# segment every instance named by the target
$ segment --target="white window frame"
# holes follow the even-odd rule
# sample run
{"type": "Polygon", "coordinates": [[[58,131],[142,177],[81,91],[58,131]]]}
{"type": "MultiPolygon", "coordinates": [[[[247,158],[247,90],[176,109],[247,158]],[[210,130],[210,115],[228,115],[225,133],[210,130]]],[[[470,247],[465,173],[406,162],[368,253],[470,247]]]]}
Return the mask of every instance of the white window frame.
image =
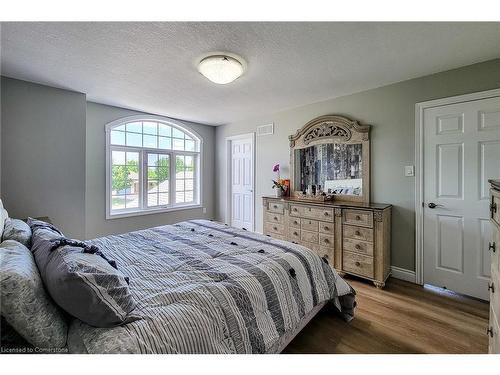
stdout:
{"type": "Polygon", "coordinates": [[[106,157],[106,219],[112,219],[153,214],[198,208],[203,207],[202,198],[202,188],[203,138],[188,125],[182,122],[160,116],[148,115],[138,115],[118,119],[105,125],[105,131],[106,147],[105,151],[106,157]],[[111,130],[116,127],[131,122],[137,122],[140,121],[150,121],[162,123],[177,129],[185,133],[194,139],[198,145],[198,151],[185,151],[116,145],[111,145],[111,130]],[[135,208],[112,210],[111,188],[112,170],[111,166],[112,162],[111,155],[113,151],[134,151],[139,153],[139,165],[141,166],[138,178],[140,187],[139,196],[139,207],[135,208]],[[151,207],[147,207],[147,180],[144,176],[147,169],[147,157],[148,153],[169,155],[170,170],[169,191],[169,204],[160,206],[151,207]],[[193,156],[194,168],[194,182],[193,191],[194,203],[175,203],[176,169],[176,156],[181,156],[183,155],[193,156]]]}

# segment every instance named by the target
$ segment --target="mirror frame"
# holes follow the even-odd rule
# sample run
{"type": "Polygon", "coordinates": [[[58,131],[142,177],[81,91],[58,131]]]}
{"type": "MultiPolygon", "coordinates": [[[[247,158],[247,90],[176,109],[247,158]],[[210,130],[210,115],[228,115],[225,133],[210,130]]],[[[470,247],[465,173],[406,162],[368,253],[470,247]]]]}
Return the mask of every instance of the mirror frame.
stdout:
{"type": "Polygon", "coordinates": [[[290,173],[291,197],[304,197],[301,191],[295,191],[295,160],[294,151],[297,150],[320,144],[329,144],[333,143],[342,144],[362,144],[362,195],[359,196],[338,194],[334,195],[334,201],[341,201],[370,203],[370,125],[361,125],[358,121],[352,120],[346,117],[337,115],[327,115],[318,117],[308,122],[293,135],[289,135],[290,147],[290,173]]]}

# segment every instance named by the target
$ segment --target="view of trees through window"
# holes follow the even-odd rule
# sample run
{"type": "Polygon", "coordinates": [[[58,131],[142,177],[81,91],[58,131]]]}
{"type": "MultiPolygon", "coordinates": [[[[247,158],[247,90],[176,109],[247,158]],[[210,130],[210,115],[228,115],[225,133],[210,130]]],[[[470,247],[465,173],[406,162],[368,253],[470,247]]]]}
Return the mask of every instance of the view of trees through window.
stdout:
{"type": "Polygon", "coordinates": [[[178,205],[197,204],[196,179],[196,161],[199,156],[199,145],[197,140],[179,129],[166,124],[149,121],[136,121],[132,123],[120,124],[110,130],[110,180],[111,212],[144,210],[178,205]],[[170,173],[173,168],[175,173],[170,173]]]}

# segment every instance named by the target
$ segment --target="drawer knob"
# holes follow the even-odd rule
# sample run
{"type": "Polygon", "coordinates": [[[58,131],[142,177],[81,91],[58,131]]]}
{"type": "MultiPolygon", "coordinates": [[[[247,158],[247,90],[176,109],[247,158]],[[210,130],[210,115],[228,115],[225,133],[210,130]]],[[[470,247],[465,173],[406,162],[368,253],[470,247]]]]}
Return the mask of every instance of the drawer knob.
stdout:
{"type": "Polygon", "coordinates": [[[492,251],[493,252],[497,251],[496,250],[496,243],[494,242],[489,242],[489,244],[488,249],[492,251]]]}
{"type": "Polygon", "coordinates": [[[359,221],[360,219],[361,221],[361,217],[358,215],[356,215],[355,219],[359,221]]]}
{"type": "Polygon", "coordinates": [[[493,331],[492,327],[489,327],[487,330],[487,335],[489,335],[492,339],[493,335],[493,331]]]}
{"type": "Polygon", "coordinates": [[[325,231],[328,231],[329,229],[328,225],[327,227],[326,225],[324,228],[325,231]]]}
{"type": "Polygon", "coordinates": [[[493,294],[495,290],[494,286],[494,283],[489,284],[488,282],[488,289],[490,292],[490,289],[493,294]]]}
{"type": "Polygon", "coordinates": [[[358,268],[359,267],[361,266],[361,263],[358,261],[356,261],[355,264],[358,268]]]}
{"type": "Polygon", "coordinates": [[[300,224],[296,221],[294,221],[294,224],[296,225],[300,224]]]}
{"type": "Polygon", "coordinates": [[[297,232],[293,232],[293,235],[297,236],[299,234],[297,232]]]}
{"type": "Polygon", "coordinates": [[[361,246],[358,244],[356,244],[355,247],[358,251],[359,250],[361,249],[361,246]]]}
{"type": "Polygon", "coordinates": [[[360,231],[356,230],[355,233],[356,236],[360,236],[361,235],[360,231]]]}
{"type": "Polygon", "coordinates": [[[277,221],[278,221],[278,219],[275,215],[274,220],[277,221]]]}
{"type": "Polygon", "coordinates": [[[328,216],[330,214],[328,212],[324,212],[324,216],[328,216]]]}
{"type": "Polygon", "coordinates": [[[277,227],[275,226],[272,228],[275,230],[277,230],[277,227]]]}
{"type": "Polygon", "coordinates": [[[298,211],[297,208],[293,208],[293,211],[296,212],[298,211]]]}
{"type": "Polygon", "coordinates": [[[276,205],[272,206],[276,209],[279,207],[276,205]]]}
{"type": "Polygon", "coordinates": [[[325,243],[329,243],[329,241],[326,237],[324,240],[325,243]]]}

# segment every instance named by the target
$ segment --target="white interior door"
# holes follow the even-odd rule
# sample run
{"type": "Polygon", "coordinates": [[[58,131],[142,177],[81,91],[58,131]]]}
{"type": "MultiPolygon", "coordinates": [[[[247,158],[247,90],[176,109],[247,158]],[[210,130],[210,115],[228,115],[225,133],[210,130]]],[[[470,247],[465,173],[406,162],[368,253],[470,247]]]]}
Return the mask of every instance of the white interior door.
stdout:
{"type": "Polygon", "coordinates": [[[254,173],[253,146],[254,148],[253,135],[245,138],[230,140],[231,177],[230,192],[230,222],[232,227],[243,228],[252,231],[254,230],[254,196],[253,192],[254,186],[254,173]]]}
{"type": "Polygon", "coordinates": [[[490,275],[490,255],[488,251],[488,242],[491,236],[489,218],[489,196],[488,179],[500,177],[500,97],[491,98],[424,109],[424,240],[424,282],[486,300],[489,299],[487,285],[490,275]]]}

